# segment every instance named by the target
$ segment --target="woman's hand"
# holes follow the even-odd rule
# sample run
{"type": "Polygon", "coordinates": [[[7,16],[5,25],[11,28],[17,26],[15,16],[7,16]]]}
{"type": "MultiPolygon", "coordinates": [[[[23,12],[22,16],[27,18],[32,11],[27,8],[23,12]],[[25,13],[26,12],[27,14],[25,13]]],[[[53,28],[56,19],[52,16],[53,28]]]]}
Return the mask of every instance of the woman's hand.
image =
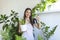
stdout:
{"type": "Polygon", "coordinates": [[[38,16],[36,17],[37,21],[40,21],[40,17],[38,16]]]}
{"type": "Polygon", "coordinates": [[[40,17],[41,16],[38,16],[36,17],[38,24],[39,27],[37,28],[41,28],[40,17]]]}

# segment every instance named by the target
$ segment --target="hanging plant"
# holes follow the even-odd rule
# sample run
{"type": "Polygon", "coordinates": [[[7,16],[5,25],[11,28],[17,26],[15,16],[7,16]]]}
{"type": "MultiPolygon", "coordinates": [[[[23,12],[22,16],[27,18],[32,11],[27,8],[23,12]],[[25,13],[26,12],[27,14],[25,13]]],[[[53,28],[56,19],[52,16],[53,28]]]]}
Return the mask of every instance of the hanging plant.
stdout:
{"type": "Polygon", "coordinates": [[[37,11],[43,12],[46,8],[48,3],[48,6],[52,6],[50,5],[56,2],[56,0],[41,0],[41,2],[37,4],[36,5],[36,6],[32,8],[32,12],[33,18],[36,14],[34,13],[37,11]]]}

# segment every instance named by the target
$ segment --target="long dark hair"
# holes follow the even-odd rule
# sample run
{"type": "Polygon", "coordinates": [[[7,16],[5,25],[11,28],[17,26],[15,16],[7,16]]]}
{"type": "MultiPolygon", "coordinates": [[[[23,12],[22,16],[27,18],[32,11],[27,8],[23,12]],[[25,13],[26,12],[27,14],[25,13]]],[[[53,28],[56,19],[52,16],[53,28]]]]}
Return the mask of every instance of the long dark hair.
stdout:
{"type": "Polygon", "coordinates": [[[31,25],[33,25],[32,20],[32,10],[30,8],[26,8],[24,12],[24,23],[25,21],[26,15],[26,11],[29,10],[31,11],[31,16],[29,17],[31,25]]]}

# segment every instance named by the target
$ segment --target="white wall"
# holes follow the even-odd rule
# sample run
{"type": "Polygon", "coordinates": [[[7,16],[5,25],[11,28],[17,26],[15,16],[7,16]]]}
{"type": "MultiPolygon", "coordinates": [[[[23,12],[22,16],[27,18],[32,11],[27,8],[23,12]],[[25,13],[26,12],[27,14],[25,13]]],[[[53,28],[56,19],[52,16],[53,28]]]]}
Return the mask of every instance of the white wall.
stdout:
{"type": "Polygon", "coordinates": [[[39,1],[37,0],[0,0],[0,13],[6,13],[6,14],[10,13],[10,10],[14,10],[19,13],[20,17],[24,16],[23,15],[24,10],[28,7],[31,8],[33,8],[36,4],[40,2],[40,0],[39,1]]]}
{"type": "MultiPolygon", "coordinates": [[[[30,7],[30,8],[33,8],[36,4],[40,2],[40,0],[0,0],[0,14],[4,14],[4,13],[9,14],[10,13],[10,10],[15,10],[16,12],[18,12],[21,18],[23,16],[23,12],[24,12],[25,8],[30,7]]],[[[47,25],[51,26],[51,28],[54,27],[57,24],[58,26],[55,32],[55,34],[50,38],[50,40],[60,40],[60,29],[59,28],[60,28],[60,12],[58,13],[57,11],[56,13],[46,13],[46,14],[40,14],[40,17],[42,21],[45,22],[47,25]]],[[[59,9],[60,7],[59,7],[59,4],[58,7],[57,7],[56,9],[54,8],[55,10],[57,10],[57,8],[59,9]],[[58,7],[59,7],[59,8],[58,7]]],[[[0,25],[0,29],[1,29],[1,25],[0,25]]],[[[56,6],[56,5],[55,5],[56,6]]],[[[51,10],[51,9],[50,9],[51,10]]]]}
{"type": "Polygon", "coordinates": [[[51,36],[50,40],[60,40],[60,12],[52,12],[50,13],[46,13],[40,14],[40,17],[41,21],[42,21],[48,25],[48,27],[49,25],[51,29],[52,28],[56,25],[58,25],[57,29],[56,30],[54,35],[52,36],[51,36]]]}

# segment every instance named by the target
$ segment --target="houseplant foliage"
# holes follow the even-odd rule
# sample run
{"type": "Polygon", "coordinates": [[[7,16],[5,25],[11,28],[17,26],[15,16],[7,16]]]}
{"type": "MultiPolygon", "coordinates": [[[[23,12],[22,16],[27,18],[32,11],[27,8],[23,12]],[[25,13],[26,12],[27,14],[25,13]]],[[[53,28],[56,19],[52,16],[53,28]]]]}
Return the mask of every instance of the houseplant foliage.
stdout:
{"type": "Polygon", "coordinates": [[[47,5],[50,6],[52,6],[50,5],[56,2],[56,0],[41,0],[41,2],[37,4],[35,4],[37,5],[32,8],[32,13],[34,14],[32,14],[34,18],[34,15],[36,15],[35,12],[38,11],[42,12],[46,9],[47,5]]]}
{"type": "MultiPolygon", "coordinates": [[[[18,13],[12,10],[11,10],[11,14],[8,16],[5,14],[2,15],[2,14],[0,15],[0,24],[3,23],[3,27],[2,28],[3,30],[1,32],[2,32],[1,34],[2,34],[2,38],[3,38],[3,40],[15,40],[15,38],[18,38],[18,35],[20,37],[19,40],[24,39],[21,37],[22,33],[19,33],[18,30],[19,29],[19,18],[18,18],[18,13]],[[19,35],[20,35],[20,36],[19,35]]],[[[17,39],[16,40],[17,40],[17,39]]]]}
{"type": "MultiPolygon", "coordinates": [[[[21,35],[23,34],[21,33],[19,33],[18,30],[19,25],[18,22],[19,22],[23,25],[24,24],[24,20],[22,19],[19,20],[18,15],[19,14],[14,11],[12,10],[11,9],[11,13],[8,17],[5,13],[4,15],[0,15],[0,24],[3,23],[3,27],[1,28],[4,30],[1,31],[3,40],[26,40],[24,37],[23,39],[21,35]],[[19,35],[20,35],[20,36],[19,37],[19,35]]],[[[54,33],[57,27],[57,24],[52,30],[48,31],[50,27],[51,26],[47,26],[44,22],[40,22],[42,25],[42,29],[44,37],[48,40],[54,33]]],[[[38,36],[38,40],[42,40],[41,36],[38,36]]]]}
{"type": "Polygon", "coordinates": [[[39,34],[38,35],[38,40],[44,40],[39,34]]]}
{"type": "Polygon", "coordinates": [[[50,26],[47,26],[45,23],[41,22],[42,26],[42,29],[41,29],[43,32],[44,38],[45,36],[44,40],[49,40],[49,39],[54,33],[57,27],[57,25],[55,26],[50,30],[49,31],[50,26]]]}

